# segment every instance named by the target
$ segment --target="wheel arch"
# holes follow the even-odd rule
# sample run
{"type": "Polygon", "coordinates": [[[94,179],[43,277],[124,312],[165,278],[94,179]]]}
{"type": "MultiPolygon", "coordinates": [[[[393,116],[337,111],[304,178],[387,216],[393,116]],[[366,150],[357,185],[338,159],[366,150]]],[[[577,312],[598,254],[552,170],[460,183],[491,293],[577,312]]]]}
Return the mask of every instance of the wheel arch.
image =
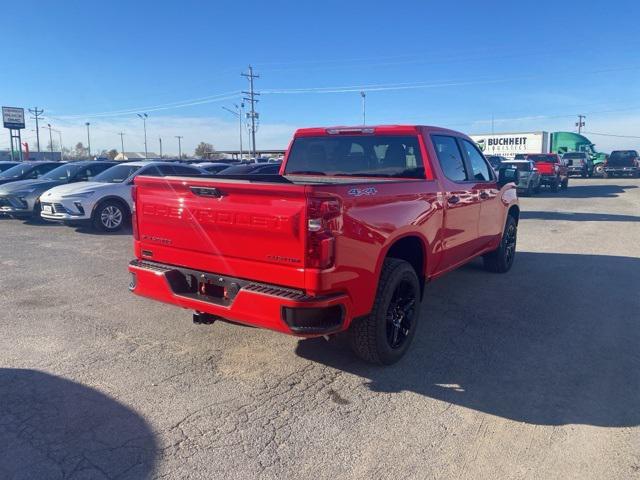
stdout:
{"type": "Polygon", "coordinates": [[[107,201],[114,201],[120,204],[125,209],[125,213],[129,218],[131,215],[131,210],[126,200],[116,195],[110,195],[102,198],[94,204],[91,213],[91,218],[93,218],[95,212],[99,206],[103,204],[107,201]]]}
{"type": "MultiPolygon", "coordinates": [[[[507,216],[510,216],[514,218],[516,222],[516,226],[519,222],[520,213],[520,209],[519,205],[515,204],[509,207],[507,214],[507,216]]],[[[505,218],[505,222],[506,224],[506,220],[505,218]]]]}
{"type": "Polygon", "coordinates": [[[391,241],[387,245],[382,252],[377,267],[377,277],[379,281],[383,263],[388,258],[394,258],[406,261],[413,267],[419,280],[422,293],[427,274],[427,242],[422,236],[416,233],[407,233],[407,234],[396,237],[391,241]]]}

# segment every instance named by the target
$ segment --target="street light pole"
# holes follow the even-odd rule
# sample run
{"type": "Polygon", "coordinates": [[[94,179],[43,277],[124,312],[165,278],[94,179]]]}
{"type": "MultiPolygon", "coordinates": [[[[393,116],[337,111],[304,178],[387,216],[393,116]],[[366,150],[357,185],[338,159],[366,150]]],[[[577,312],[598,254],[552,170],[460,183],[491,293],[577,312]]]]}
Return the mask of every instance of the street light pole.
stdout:
{"type": "Polygon", "coordinates": [[[179,153],[179,157],[180,161],[182,159],[181,146],[181,138],[182,140],[183,136],[176,136],[174,137],[178,139],[179,153]]]}
{"type": "Polygon", "coordinates": [[[126,160],[124,150],[124,145],[123,138],[125,134],[124,132],[120,132],[119,134],[121,138],[121,150],[122,160],[126,160]]]}
{"type": "Polygon", "coordinates": [[[237,116],[239,120],[239,145],[240,159],[242,162],[243,152],[243,136],[242,132],[243,128],[242,117],[243,119],[242,110],[244,106],[244,103],[239,104],[241,105],[233,104],[237,111],[234,111],[228,108],[223,106],[222,108],[226,111],[232,114],[237,116]]]}
{"type": "Polygon", "coordinates": [[[159,137],[159,151],[161,161],[163,157],[162,144],[162,139],[163,138],[159,137]]]}
{"type": "Polygon", "coordinates": [[[88,154],[89,160],[91,157],[91,153],[90,134],[90,124],[91,123],[87,122],[85,124],[87,128],[87,132],[88,150],[88,154]]]}
{"type": "Polygon", "coordinates": [[[366,93],[363,91],[361,91],[360,94],[362,98],[362,112],[363,122],[363,126],[366,125],[366,93]]]}
{"type": "Polygon", "coordinates": [[[52,133],[52,129],[51,124],[48,123],[47,126],[48,130],[49,128],[50,144],[50,151],[53,161],[53,150],[52,133]]]}
{"type": "Polygon", "coordinates": [[[146,121],[147,117],[148,119],[148,114],[146,113],[142,113],[144,114],[136,114],[143,120],[144,130],[144,137],[145,155],[145,159],[148,159],[147,138],[146,123],[146,121]]]}

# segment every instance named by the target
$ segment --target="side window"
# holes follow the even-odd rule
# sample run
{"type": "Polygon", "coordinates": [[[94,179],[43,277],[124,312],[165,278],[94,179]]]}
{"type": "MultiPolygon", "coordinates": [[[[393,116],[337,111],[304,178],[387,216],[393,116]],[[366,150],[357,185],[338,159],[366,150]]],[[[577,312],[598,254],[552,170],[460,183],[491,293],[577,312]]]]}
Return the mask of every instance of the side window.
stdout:
{"type": "Polygon", "coordinates": [[[480,152],[478,150],[471,142],[463,139],[462,142],[463,147],[471,165],[472,171],[472,179],[479,181],[491,181],[493,177],[490,172],[490,168],[480,152]]]}
{"type": "Polygon", "coordinates": [[[145,167],[141,169],[137,172],[136,171],[137,175],[152,176],[162,176],[168,174],[161,170],[161,166],[155,165],[150,165],[152,166],[145,167]]]}
{"type": "Polygon", "coordinates": [[[438,160],[446,177],[451,180],[461,182],[467,180],[467,174],[462,156],[456,140],[454,137],[439,135],[432,135],[432,140],[437,154],[438,160]]]}
{"type": "Polygon", "coordinates": [[[36,167],[32,173],[33,176],[29,177],[32,178],[38,178],[51,170],[61,165],[59,164],[43,164],[45,165],[40,165],[36,167]]]}
{"type": "Polygon", "coordinates": [[[90,178],[94,177],[105,170],[109,168],[114,165],[108,164],[100,164],[98,165],[93,165],[87,168],[86,173],[86,178],[90,178]]]}

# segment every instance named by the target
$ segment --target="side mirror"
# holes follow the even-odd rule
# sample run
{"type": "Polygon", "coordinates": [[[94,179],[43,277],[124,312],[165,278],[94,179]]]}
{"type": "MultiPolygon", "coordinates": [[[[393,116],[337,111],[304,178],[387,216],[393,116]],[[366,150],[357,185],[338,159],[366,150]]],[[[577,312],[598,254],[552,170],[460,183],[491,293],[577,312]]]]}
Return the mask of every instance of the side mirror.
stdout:
{"type": "Polygon", "coordinates": [[[515,168],[500,168],[499,172],[497,185],[501,188],[509,183],[513,183],[518,184],[519,180],[519,171],[515,168]]]}

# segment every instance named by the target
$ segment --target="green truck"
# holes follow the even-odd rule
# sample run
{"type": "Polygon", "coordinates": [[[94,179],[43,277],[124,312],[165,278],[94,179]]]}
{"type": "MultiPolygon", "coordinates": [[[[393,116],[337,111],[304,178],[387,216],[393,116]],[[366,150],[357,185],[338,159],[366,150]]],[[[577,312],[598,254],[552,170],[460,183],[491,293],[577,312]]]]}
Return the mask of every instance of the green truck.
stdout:
{"type": "Polygon", "coordinates": [[[595,175],[604,176],[604,166],[607,158],[606,154],[595,151],[595,146],[588,138],[580,134],[571,132],[554,132],[551,134],[550,153],[557,153],[561,155],[568,152],[583,152],[587,153],[593,162],[594,167],[593,170],[595,175]]]}

